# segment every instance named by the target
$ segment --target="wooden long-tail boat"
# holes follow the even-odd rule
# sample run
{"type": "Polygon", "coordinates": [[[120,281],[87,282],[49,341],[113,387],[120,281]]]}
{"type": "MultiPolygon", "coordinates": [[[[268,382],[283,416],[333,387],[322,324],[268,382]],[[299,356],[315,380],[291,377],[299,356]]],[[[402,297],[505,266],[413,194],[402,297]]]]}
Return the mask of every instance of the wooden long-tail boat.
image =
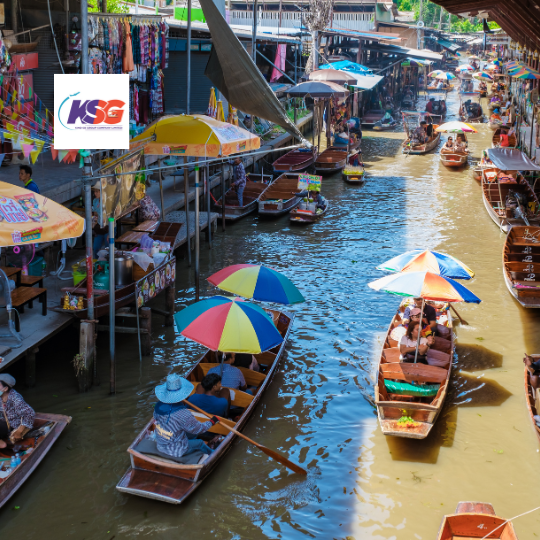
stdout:
{"type": "MultiPolygon", "coordinates": [[[[497,129],[495,131],[492,137],[492,147],[494,148],[499,146],[500,142],[501,126],[500,128],[500,124],[497,129]]],[[[517,147],[517,139],[515,134],[511,134],[513,135],[509,135],[509,146],[510,148],[515,147],[517,147]]]]}
{"type": "Polygon", "coordinates": [[[507,236],[503,249],[502,263],[504,280],[509,291],[522,307],[529,308],[540,308],[540,227],[512,226],[507,236]]]}
{"type": "Polygon", "coordinates": [[[317,156],[317,150],[315,146],[310,149],[301,148],[292,150],[279,158],[272,164],[274,173],[300,172],[303,171],[313,164],[317,156]]]}
{"type": "Polygon", "coordinates": [[[453,90],[453,86],[450,84],[446,83],[440,88],[438,88],[438,83],[436,83],[427,86],[427,90],[430,91],[443,91],[447,92],[453,90]]]}
{"type": "Polygon", "coordinates": [[[380,121],[386,115],[386,110],[380,109],[371,109],[366,111],[362,117],[361,124],[367,126],[372,126],[376,123],[380,121]]]}
{"type": "Polygon", "coordinates": [[[482,187],[484,205],[492,220],[507,234],[511,226],[527,224],[523,218],[523,215],[531,225],[535,226],[540,225],[540,216],[533,215],[528,208],[528,203],[534,203],[538,208],[539,202],[532,188],[519,172],[513,172],[513,178],[517,181],[514,183],[501,183],[497,178],[499,169],[491,167],[483,170],[482,187]],[[506,208],[507,197],[511,191],[524,197],[526,205],[515,208],[506,208]]]}
{"type": "Polygon", "coordinates": [[[277,217],[286,214],[296,207],[300,203],[301,199],[292,193],[298,193],[298,174],[281,174],[259,198],[258,203],[258,208],[259,216],[266,217],[277,217]]]}
{"type": "Polygon", "coordinates": [[[471,172],[473,179],[477,181],[479,184],[482,180],[482,172],[486,167],[482,165],[478,165],[475,167],[471,168],[471,172]]]}
{"type": "MultiPolygon", "coordinates": [[[[433,136],[424,144],[418,144],[410,147],[410,138],[407,138],[402,144],[403,147],[402,152],[406,154],[414,155],[418,155],[427,153],[436,148],[440,141],[441,134],[435,131],[433,136]]],[[[433,124],[434,129],[439,126],[433,124]]]]}
{"type": "Polygon", "coordinates": [[[360,169],[359,167],[354,167],[346,167],[342,172],[342,178],[345,182],[349,184],[356,185],[364,184],[366,180],[365,168],[360,169]]]}
{"type": "Polygon", "coordinates": [[[297,208],[290,212],[290,220],[291,224],[310,224],[315,222],[322,218],[327,212],[329,208],[329,204],[326,200],[326,205],[324,209],[320,212],[312,212],[308,210],[301,210],[297,208]]]}
{"type": "MultiPolygon", "coordinates": [[[[532,387],[530,378],[531,376],[530,372],[525,365],[524,374],[525,394],[528,413],[532,423],[535,432],[540,442],[540,427],[536,422],[534,416],[538,416],[540,413],[540,389],[536,390],[532,387]]],[[[535,361],[540,359],[540,354],[532,355],[528,355],[535,361]]]]}
{"type": "Polygon", "coordinates": [[[447,167],[454,167],[452,168],[460,167],[466,164],[468,160],[468,153],[464,152],[457,152],[452,150],[446,151],[444,146],[440,151],[440,159],[441,163],[447,167]]]}
{"type": "Polygon", "coordinates": [[[512,523],[496,515],[493,507],[490,503],[468,502],[460,502],[457,507],[455,514],[444,516],[438,533],[437,540],[470,540],[488,538],[491,540],[518,540],[512,523]]]}
{"type": "Polygon", "coordinates": [[[346,148],[331,146],[318,155],[314,163],[314,166],[317,173],[322,174],[330,174],[341,170],[346,166],[348,154],[346,148]]]}
{"type": "Polygon", "coordinates": [[[420,363],[407,363],[400,360],[399,343],[391,338],[392,330],[402,322],[401,313],[397,314],[393,317],[383,344],[377,371],[377,382],[375,386],[375,402],[379,420],[383,434],[387,435],[407,438],[424,439],[430,432],[442,409],[448,390],[448,386],[451,373],[454,347],[451,313],[447,311],[448,316],[447,325],[449,332],[449,339],[436,336],[434,345],[428,350],[427,357],[428,365],[420,363]],[[436,394],[431,397],[423,397],[394,393],[388,390],[385,381],[398,381],[408,383],[429,383],[436,394]]]}
{"type": "MultiPolygon", "coordinates": [[[[161,457],[140,452],[137,448],[141,441],[150,438],[154,429],[153,417],[135,439],[128,449],[131,465],[117,485],[117,489],[122,492],[179,505],[199,487],[208,474],[217,466],[220,460],[231,447],[237,436],[219,424],[214,425],[209,431],[213,434],[217,434],[225,436],[213,453],[201,462],[194,464],[184,464],[161,457]]],[[[254,396],[239,390],[234,390],[235,396],[231,405],[245,409],[236,422],[224,418],[223,421],[241,433],[279,368],[279,364],[293,323],[294,315],[286,312],[266,310],[273,317],[277,327],[283,338],[282,344],[268,352],[255,355],[261,368],[261,373],[242,368],[246,383],[251,386],[257,386],[254,396]]],[[[211,368],[217,365],[214,351],[208,350],[198,361],[187,374],[186,378],[196,386],[211,368]]],[[[195,418],[204,423],[208,419],[199,413],[193,412],[195,418]]]]}
{"type": "MultiPolygon", "coordinates": [[[[262,182],[253,182],[248,178],[243,194],[243,206],[239,206],[239,201],[237,192],[233,186],[225,193],[225,219],[232,222],[236,221],[257,210],[259,197],[267,190],[270,185],[262,182]]],[[[222,209],[223,197],[221,197],[215,204],[221,214],[222,209]]]]}
{"type": "MultiPolygon", "coordinates": [[[[11,498],[37,467],[47,454],[62,432],[71,421],[71,417],[62,415],[43,413],[36,413],[33,428],[27,434],[24,439],[17,444],[20,448],[21,463],[7,475],[5,470],[0,470],[0,508],[11,498]]],[[[0,465],[2,469],[9,465],[11,458],[14,454],[13,448],[0,449],[0,465]]]]}

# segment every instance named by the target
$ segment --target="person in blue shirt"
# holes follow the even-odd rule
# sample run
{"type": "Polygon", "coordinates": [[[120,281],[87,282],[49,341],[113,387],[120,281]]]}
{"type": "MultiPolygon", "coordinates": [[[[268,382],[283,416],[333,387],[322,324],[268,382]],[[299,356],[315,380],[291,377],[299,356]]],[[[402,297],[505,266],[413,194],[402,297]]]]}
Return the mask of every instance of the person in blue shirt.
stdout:
{"type": "Polygon", "coordinates": [[[20,165],[19,176],[19,180],[23,183],[25,188],[35,193],[40,194],[40,191],[36,183],[32,179],[32,168],[28,165],[20,165]]]}
{"type": "Polygon", "coordinates": [[[206,375],[202,380],[195,393],[188,398],[188,401],[192,403],[206,412],[215,415],[226,418],[229,414],[230,400],[230,393],[228,389],[221,386],[221,378],[217,373],[212,373],[206,375]]]}

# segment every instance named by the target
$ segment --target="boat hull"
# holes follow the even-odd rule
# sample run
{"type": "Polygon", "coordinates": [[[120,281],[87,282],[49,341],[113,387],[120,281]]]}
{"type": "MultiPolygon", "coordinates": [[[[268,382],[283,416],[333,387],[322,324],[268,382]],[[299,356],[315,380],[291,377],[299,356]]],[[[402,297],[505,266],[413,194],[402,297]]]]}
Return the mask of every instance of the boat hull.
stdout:
{"type": "Polygon", "coordinates": [[[329,207],[328,200],[325,208],[320,214],[314,213],[308,214],[297,209],[292,211],[290,214],[290,223],[296,225],[305,225],[314,223],[320,220],[327,212],[329,207]]]}
{"type": "Polygon", "coordinates": [[[441,163],[447,167],[452,168],[456,168],[461,167],[467,164],[468,159],[468,155],[458,154],[446,154],[440,153],[440,159],[441,163]]]}
{"type": "Polygon", "coordinates": [[[313,164],[317,156],[316,148],[310,152],[306,152],[298,150],[292,150],[279,158],[272,164],[274,173],[279,174],[279,173],[300,172],[305,170],[313,164]]]}
{"type": "Polygon", "coordinates": [[[347,183],[353,185],[357,185],[364,184],[366,180],[366,177],[365,172],[361,174],[348,174],[342,173],[342,179],[347,183]]]}
{"type": "Polygon", "coordinates": [[[342,170],[346,166],[347,160],[347,149],[331,147],[322,152],[317,158],[314,163],[314,165],[316,172],[323,175],[326,174],[331,174],[342,170]]]}
{"type": "Polygon", "coordinates": [[[439,132],[435,138],[424,145],[409,148],[407,145],[408,138],[403,144],[402,152],[407,154],[414,155],[418,155],[425,154],[436,148],[440,141],[441,135],[439,132]]]}

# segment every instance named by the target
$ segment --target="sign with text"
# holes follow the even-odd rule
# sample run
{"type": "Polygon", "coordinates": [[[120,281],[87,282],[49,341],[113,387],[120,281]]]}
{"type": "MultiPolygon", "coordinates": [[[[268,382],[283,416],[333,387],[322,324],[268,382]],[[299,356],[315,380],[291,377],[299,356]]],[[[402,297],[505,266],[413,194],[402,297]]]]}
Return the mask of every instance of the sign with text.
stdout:
{"type": "Polygon", "coordinates": [[[114,75],[96,74],[54,74],[54,146],[56,150],[93,149],[129,149],[129,75],[125,74],[114,75]]]}
{"type": "Polygon", "coordinates": [[[298,179],[298,189],[301,190],[317,191],[320,192],[321,190],[322,176],[314,175],[303,174],[299,174],[298,179]]]}

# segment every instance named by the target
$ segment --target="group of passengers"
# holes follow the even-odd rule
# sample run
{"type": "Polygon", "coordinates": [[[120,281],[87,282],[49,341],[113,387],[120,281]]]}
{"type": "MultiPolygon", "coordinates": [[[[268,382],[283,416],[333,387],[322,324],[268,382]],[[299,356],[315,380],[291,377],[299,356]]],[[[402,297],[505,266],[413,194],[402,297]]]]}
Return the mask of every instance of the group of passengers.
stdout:
{"type": "Polygon", "coordinates": [[[447,141],[443,147],[443,149],[447,154],[448,152],[467,153],[468,151],[467,146],[467,142],[466,138],[464,134],[457,134],[455,142],[451,136],[449,136],[447,141]]]}
{"type": "Polygon", "coordinates": [[[434,136],[434,131],[433,124],[425,121],[421,121],[419,125],[413,132],[410,138],[410,142],[412,146],[421,145],[425,144],[434,136]]]}
{"type": "Polygon", "coordinates": [[[252,354],[217,353],[222,356],[222,363],[211,368],[195,389],[193,383],[176,374],[169,375],[165,383],[157,386],[154,391],[159,401],[155,406],[154,412],[155,428],[154,432],[157,449],[163,456],[174,459],[183,458],[193,453],[211,454],[224,437],[205,434],[222,418],[236,419],[245,409],[231,405],[238,390],[254,395],[256,388],[248,386],[241,368],[260,372],[260,366],[252,354]],[[207,421],[201,422],[193,415],[187,403],[192,404],[213,417],[207,421]]]}

